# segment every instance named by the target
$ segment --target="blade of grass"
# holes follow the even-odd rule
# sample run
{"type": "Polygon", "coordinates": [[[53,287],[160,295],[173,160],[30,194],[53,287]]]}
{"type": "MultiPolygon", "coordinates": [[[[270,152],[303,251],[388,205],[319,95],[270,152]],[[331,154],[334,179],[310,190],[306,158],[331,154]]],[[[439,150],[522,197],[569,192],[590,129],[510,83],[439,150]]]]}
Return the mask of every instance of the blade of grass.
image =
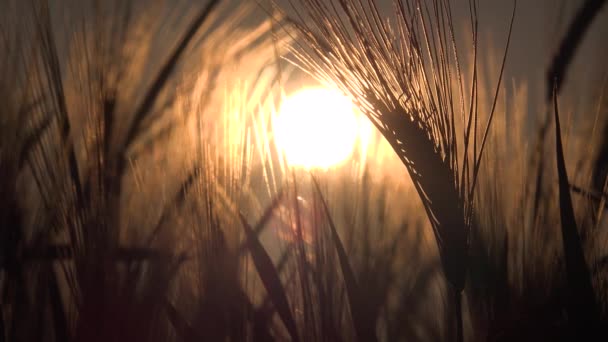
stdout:
{"type": "Polygon", "coordinates": [[[168,207],[181,207],[190,189],[193,185],[200,175],[200,168],[197,166],[195,166],[188,175],[184,181],[181,185],[178,191],[170,203],[163,208],[163,211],[155,227],[153,228],[146,245],[150,245],[156,237],[162,228],[168,220],[172,212],[168,207]]]}
{"type": "Polygon", "coordinates": [[[40,36],[43,54],[43,60],[47,79],[52,92],[52,98],[57,108],[60,130],[61,145],[65,147],[65,152],[68,159],[68,169],[70,173],[71,180],[74,184],[76,195],[79,203],[83,204],[82,182],[80,178],[79,168],[73,141],[71,124],[68,114],[68,109],[64,89],[64,81],[62,75],[60,59],[57,50],[48,1],[41,4],[42,8],[38,18],[39,24],[38,28],[40,36]]]}
{"type": "Polygon", "coordinates": [[[169,77],[174,70],[181,56],[198,30],[219,3],[219,0],[210,0],[193,21],[184,35],[181,39],[171,55],[161,69],[145,96],[143,101],[139,106],[134,115],[133,121],[130,125],[126,138],[126,146],[133,141],[139,130],[139,126],[149,112],[169,77]]]}
{"type": "Polygon", "coordinates": [[[270,257],[258,239],[254,231],[240,212],[239,214],[245,234],[248,248],[252,257],[253,262],[260,277],[267,293],[271,299],[288,331],[293,341],[299,341],[296,325],[290,310],[285,290],[281,282],[277,271],[272,262],[270,257]]]}
{"type": "Polygon", "coordinates": [[[596,336],[592,331],[596,329],[599,316],[589,270],[585,258],[576,222],[570,193],[570,189],[565,162],[561,136],[557,96],[558,86],[555,82],[553,97],[556,141],[556,153],[559,188],[559,203],[561,223],[561,229],[569,290],[569,309],[571,317],[576,323],[577,332],[583,336],[596,336]]]}
{"type": "MultiPolygon", "coordinates": [[[[572,184],[570,184],[570,189],[575,193],[579,194],[588,198],[594,201],[595,202],[600,203],[605,200],[608,199],[608,194],[607,194],[603,192],[599,192],[594,190],[590,190],[584,189],[576,185],[572,184]]],[[[603,207],[605,207],[605,203],[604,205],[603,207]]]]}
{"type": "Polygon", "coordinates": [[[335,225],[331,216],[326,202],[322,194],[318,183],[313,175],[312,179],[326,215],[331,231],[331,235],[335,245],[344,280],[351,311],[354,326],[357,336],[360,341],[376,341],[375,326],[375,321],[367,320],[362,301],[362,297],[353,271],[349,263],[348,257],[337,233],[335,225]]]}
{"type": "MultiPolygon", "coordinates": [[[[289,259],[293,252],[293,244],[289,244],[285,249],[280,257],[276,267],[277,273],[280,275],[283,271],[289,259]]],[[[267,308],[271,306],[271,300],[269,296],[267,295],[263,300],[261,305],[259,306],[262,308],[267,308]]]]}
{"type": "Polygon", "coordinates": [[[31,150],[40,142],[41,137],[50,125],[53,117],[47,115],[38,126],[24,139],[19,156],[18,167],[20,170],[23,167],[29,155],[31,150]]]}
{"type": "MultiPolygon", "coordinates": [[[[253,229],[253,231],[256,237],[260,235],[266,226],[266,224],[270,219],[275,210],[281,202],[283,198],[283,193],[284,195],[283,189],[280,189],[275,197],[265,210],[258,222],[253,229]]],[[[248,248],[248,243],[246,240],[238,249],[238,256],[242,255],[248,248]]]]}

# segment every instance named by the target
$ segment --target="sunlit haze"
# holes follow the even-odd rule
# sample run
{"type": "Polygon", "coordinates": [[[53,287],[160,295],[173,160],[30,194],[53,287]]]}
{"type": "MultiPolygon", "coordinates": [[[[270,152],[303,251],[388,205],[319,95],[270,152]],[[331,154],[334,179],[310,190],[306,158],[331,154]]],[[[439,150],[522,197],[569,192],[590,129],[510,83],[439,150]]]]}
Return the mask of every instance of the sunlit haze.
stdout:
{"type": "Polygon", "coordinates": [[[303,167],[308,169],[315,168],[326,169],[345,161],[351,156],[358,141],[360,147],[365,145],[371,129],[369,122],[362,115],[357,113],[354,107],[348,98],[338,91],[326,88],[306,88],[286,97],[281,105],[278,113],[273,122],[274,132],[278,148],[284,155],[289,165],[303,167]]]}

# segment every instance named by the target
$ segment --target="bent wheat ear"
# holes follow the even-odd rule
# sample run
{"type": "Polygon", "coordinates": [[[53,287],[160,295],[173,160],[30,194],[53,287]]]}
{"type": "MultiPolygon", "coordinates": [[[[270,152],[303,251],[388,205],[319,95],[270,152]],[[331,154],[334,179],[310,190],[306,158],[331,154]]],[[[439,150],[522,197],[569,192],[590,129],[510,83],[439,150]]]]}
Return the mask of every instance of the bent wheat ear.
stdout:
{"type": "MultiPolygon", "coordinates": [[[[473,206],[475,179],[479,170],[485,140],[494,110],[490,113],[480,146],[477,141],[479,119],[475,103],[477,98],[477,68],[474,62],[471,94],[465,93],[458,54],[450,0],[406,0],[393,2],[394,14],[392,22],[385,21],[375,1],[349,0],[321,2],[310,0],[302,0],[306,17],[292,23],[303,37],[303,42],[293,50],[297,58],[312,74],[329,83],[334,83],[350,96],[388,141],[405,166],[421,199],[434,231],[442,259],[447,280],[459,293],[465,286],[468,235],[474,223],[473,206]]],[[[470,0],[472,50],[477,54],[477,11],[475,2],[470,0]]]]}
{"type": "MultiPolygon", "coordinates": [[[[394,22],[385,21],[375,1],[369,0],[334,0],[330,1],[302,0],[305,16],[292,22],[305,41],[294,49],[295,55],[312,74],[329,83],[334,83],[353,98],[354,102],[384,136],[405,166],[419,195],[434,232],[443,266],[444,273],[453,290],[456,308],[457,338],[463,340],[460,300],[466,277],[469,233],[475,224],[473,205],[476,180],[485,143],[494,112],[505,63],[504,59],[492,108],[478,148],[477,75],[477,4],[469,0],[474,59],[471,95],[465,93],[458,54],[450,0],[411,0],[393,1],[394,22]]],[[[515,12],[514,6],[504,58],[506,58],[515,12]]]]}
{"type": "Polygon", "coordinates": [[[308,47],[295,51],[306,66],[326,81],[335,82],[342,90],[351,95],[356,103],[388,141],[407,169],[423,204],[436,236],[448,281],[459,291],[464,287],[466,245],[470,220],[466,216],[469,191],[461,191],[463,184],[459,183],[458,160],[453,107],[450,102],[453,96],[450,77],[451,67],[448,62],[452,59],[447,37],[440,34],[438,25],[452,26],[447,2],[433,1],[435,19],[429,18],[429,8],[419,1],[394,2],[397,21],[390,27],[381,21],[379,10],[374,2],[350,1],[337,1],[328,6],[316,1],[304,0],[313,27],[302,23],[295,24],[302,32],[308,47]]]}

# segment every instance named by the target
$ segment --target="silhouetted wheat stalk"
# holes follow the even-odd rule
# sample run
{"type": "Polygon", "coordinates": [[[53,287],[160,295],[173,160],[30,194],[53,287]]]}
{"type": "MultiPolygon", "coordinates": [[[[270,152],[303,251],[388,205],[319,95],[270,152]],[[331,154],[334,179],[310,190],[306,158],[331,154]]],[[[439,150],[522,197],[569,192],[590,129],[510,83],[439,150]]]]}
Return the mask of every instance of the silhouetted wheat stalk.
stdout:
{"type": "Polygon", "coordinates": [[[555,87],[558,94],[561,89],[567,69],[571,62],[577,49],[584,37],[591,24],[601,11],[602,7],[606,4],[606,0],[586,0],[576,14],[572,20],[565,35],[560,42],[560,45],[548,68],[546,82],[547,100],[551,99],[555,87]]]}
{"type": "Polygon", "coordinates": [[[576,189],[569,181],[562,142],[558,101],[558,97],[569,66],[578,48],[591,24],[606,4],[606,0],[586,0],[581,6],[572,20],[565,35],[561,41],[554,57],[547,71],[546,87],[548,105],[552,101],[553,112],[555,121],[557,171],[559,184],[558,190],[562,240],[567,277],[568,289],[568,300],[567,309],[577,336],[587,339],[596,338],[603,332],[599,329],[600,315],[592,281],[591,273],[585,257],[582,241],[574,212],[570,191],[576,189]]]}
{"type": "MultiPolygon", "coordinates": [[[[477,82],[477,67],[473,67],[471,94],[465,92],[461,72],[452,16],[451,1],[443,0],[424,1],[418,0],[393,1],[394,21],[390,22],[384,19],[374,0],[342,0],[328,1],[302,0],[306,15],[293,23],[303,37],[304,43],[294,50],[306,69],[326,81],[337,84],[345,93],[349,94],[391,145],[405,166],[421,199],[434,231],[443,265],[444,273],[454,292],[457,320],[457,337],[462,340],[462,318],[460,314],[460,300],[466,277],[468,235],[475,224],[473,201],[476,180],[485,143],[495,107],[495,102],[480,140],[478,143],[477,82]]],[[[471,18],[472,50],[475,57],[477,53],[477,4],[469,0],[471,18]]]]}

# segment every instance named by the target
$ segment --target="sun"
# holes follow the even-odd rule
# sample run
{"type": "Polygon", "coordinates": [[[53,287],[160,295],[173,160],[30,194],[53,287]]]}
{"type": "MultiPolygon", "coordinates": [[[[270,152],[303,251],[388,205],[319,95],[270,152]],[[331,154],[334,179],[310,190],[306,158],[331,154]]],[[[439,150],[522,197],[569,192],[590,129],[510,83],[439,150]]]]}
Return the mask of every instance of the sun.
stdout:
{"type": "Polygon", "coordinates": [[[305,88],[285,98],[281,105],[278,113],[273,120],[273,128],[277,146],[284,155],[289,165],[311,169],[315,168],[326,169],[339,164],[348,159],[352,154],[358,141],[364,143],[369,134],[370,126],[364,116],[358,113],[349,99],[337,90],[326,88],[305,88]]]}

